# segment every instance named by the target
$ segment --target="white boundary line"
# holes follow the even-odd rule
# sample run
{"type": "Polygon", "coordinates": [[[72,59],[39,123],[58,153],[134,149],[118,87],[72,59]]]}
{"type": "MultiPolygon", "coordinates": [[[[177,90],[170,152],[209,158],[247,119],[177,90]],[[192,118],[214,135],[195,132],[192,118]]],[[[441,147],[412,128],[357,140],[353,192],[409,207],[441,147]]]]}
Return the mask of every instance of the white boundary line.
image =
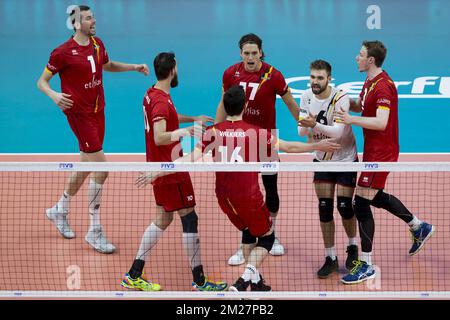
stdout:
{"type": "Polygon", "coordinates": [[[450,291],[347,291],[311,291],[289,292],[284,291],[258,292],[199,292],[177,291],[142,292],[140,291],[0,291],[0,299],[5,298],[57,298],[73,298],[114,299],[138,299],[136,298],[148,299],[241,299],[245,298],[250,299],[450,299],[450,291]]]}

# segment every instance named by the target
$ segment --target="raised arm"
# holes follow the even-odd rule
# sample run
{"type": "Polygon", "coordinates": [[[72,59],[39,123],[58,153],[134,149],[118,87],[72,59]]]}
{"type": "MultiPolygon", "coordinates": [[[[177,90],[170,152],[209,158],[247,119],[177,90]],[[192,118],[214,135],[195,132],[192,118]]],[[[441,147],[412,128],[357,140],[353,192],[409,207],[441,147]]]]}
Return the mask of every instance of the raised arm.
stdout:
{"type": "Polygon", "coordinates": [[[102,66],[105,71],[112,72],[117,72],[136,71],[142,73],[146,76],[149,74],[149,69],[147,65],[145,64],[129,64],[111,60],[102,66]]]}
{"type": "Polygon", "coordinates": [[[193,134],[193,127],[183,128],[178,129],[174,131],[166,131],[166,119],[162,119],[154,123],[153,128],[155,143],[157,146],[170,144],[180,140],[181,137],[185,136],[189,136],[193,134]]]}
{"type": "Polygon", "coordinates": [[[348,109],[352,112],[359,113],[362,111],[362,107],[360,98],[356,98],[358,99],[350,99],[349,104],[350,102],[350,109],[348,109]]]}
{"type": "Polygon", "coordinates": [[[346,124],[351,124],[359,126],[363,128],[373,130],[384,131],[387,125],[389,118],[390,110],[386,108],[378,108],[376,112],[376,117],[371,117],[353,116],[344,111],[336,111],[336,118],[340,121],[346,124]]]}
{"type": "Polygon", "coordinates": [[[190,116],[179,114],[178,115],[178,121],[181,123],[197,122],[196,121],[203,123],[202,124],[209,122],[214,122],[214,120],[212,117],[204,115],[196,116],[190,116]]]}
{"type": "Polygon", "coordinates": [[[286,141],[279,139],[279,150],[289,153],[298,153],[311,152],[315,150],[318,150],[326,152],[333,152],[339,149],[340,145],[329,140],[330,139],[325,139],[315,143],[304,143],[300,142],[286,141]]]}

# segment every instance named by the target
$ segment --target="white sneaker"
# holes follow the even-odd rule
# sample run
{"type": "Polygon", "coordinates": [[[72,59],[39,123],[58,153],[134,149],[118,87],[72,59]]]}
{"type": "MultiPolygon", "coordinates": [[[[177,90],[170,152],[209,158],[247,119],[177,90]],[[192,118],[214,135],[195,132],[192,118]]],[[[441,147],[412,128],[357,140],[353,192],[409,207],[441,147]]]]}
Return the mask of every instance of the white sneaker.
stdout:
{"type": "Polygon", "coordinates": [[[245,261],[243,254],[242,248],[239,248],[234,255],[229,258],[228,263],[229,265],[233,266],[240,265],[246,262],[245,261]]]}
{"type": "Polygon", "coordinates": [[[275,238],[274,244],[273,244],[272,248],[269,253],[273,256],[279,256],[284,255],[284,249],[283,245],[279,242],[278,238],[275,238]]]}
{"type": "Polygon", "coordinates": [[[105,254],[113,253],[116,249],[116,248],[110,241],[106,239],[104,235],[103,236],[102,226],[100,226],[89,230],[85,237],[86,242],[90,245],[97,251],[101,253],[107,253],[105,254]]]}
{"type": "Polygon", "coordinates": [[[67,217],[68,212],[60,211],[57,204],[55,206],[46,210],[46,214],[47,218],[53,222],[59,232],[64,238],[71,239],[75,237],[75,235],[68,222],[67,217]]]}

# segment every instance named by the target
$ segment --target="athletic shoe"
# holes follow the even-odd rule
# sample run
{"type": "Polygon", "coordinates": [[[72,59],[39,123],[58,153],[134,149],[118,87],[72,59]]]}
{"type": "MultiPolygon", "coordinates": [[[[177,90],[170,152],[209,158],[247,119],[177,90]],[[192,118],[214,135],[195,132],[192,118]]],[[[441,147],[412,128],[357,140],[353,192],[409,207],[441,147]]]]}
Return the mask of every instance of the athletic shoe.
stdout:
{"type": "Polygon", "coordinates": [[[58,204],[55,205],[55,206],[46,210],[46,214],[47,218],[53,222],[56,227],[58,231],[64,238],[71,239],[75,237],[75,235],[68,222],[67,217],[68,212],[61,211],[59,207],[58,209],[58,204]]]}
{"type": "Polygon", "coordinates": [[[108,254],[113,253],[116,249],[116,248],[110,241],[106,239],[104,235],[103,236],[102,226],[98,226],[89,230],[85,237],[86,242],[90,245],[97,251],[101,253],[105,253],[108,254]]]}
{"type": "Polygon", "coordinates": [[[413,245],[409,251],[409,255],[411,256],[416,254],[421,250],[423,246],[426,242],[432,235],[433,234],[435,229],[434,226],[425,222],[422,222],[419,228],[415,231],[410,230],[412,237],[413,241],[413,245]]]}
{"type": "Polygon", "coordinates": [[[255,283],[251,282],[250,288],[251,286],[251,291],[272,291],[270,286],[265,284],[265,280],[263,278],[261,274],[260,275],[260,279],[258,283],[255,283]]]}
{"type": "Polygon", "coordinates": [[[346,250],[347,256],[345,265],[346,265],[347,270],[349,270],[350,271],[353,267],[353,261],[358,260],[358,249],[357,245],[349,245],[346,250]]]}
{"type": "Polygon", "coordinates": [[[232,266],[240,265],[246,262],[245,261],[243,254],[242,248],[240,247],[233,256],[230,257],[228,261],[228,264],[232,266]]]}
{"type": "Polygon", "coordinates": [[[228,286],[226,282],[216,282],[209,279],[207,278],[209,277],[205,276],[205,280],[203,285],[201,286],[194,282],[192,282],[192,288],[198,291],[223,291],[228,288],[226,287],[228,286]]]}
{"type": "Polygon", "coordinates": [[[350,272],[350,273],[343,277],[341,280],[344,284],[355,284],[360,283],[367,280],[375,278],[376,274],[375,270],[372,265],[368,265],[365,261],[356,260],[353,262],[354,266],[350,272]]]}
{"type": "Polygon", "coordinates": [[[241,277],[239,277],[239,278],[233,285],[229,287],[229,291],[239,292],[240,291],[246,291],[251,282],[250,281],[246,281],[241,277]]]}
{"type": "Polygon", "coordinates": [[[328,256],[327,255],[324,265],[318,270],[317,274],[318,278],[324,279],[329,277],[333,272],[338,272],[338,259],[332,260],[332,258],[328,256]]]}
{"type": "Polygon", "coordinates": [[[149,282],[144,276],[143,274],[139,277],[136,279],[131,278],[129,274],[127,273],[126,273],[123,278],[121,282],[121,286],[130,289],[138,290],[143,291],[160,291],[160,285],[158,284],[149,282]]]}
{"type": "Polygon", "coordinates": [[[268,252],[273,256],[279,256],[284,255],[285,252],[284,249],[283,245],[280,242],[278,238],[275,238],[275,240],[271,250],[268,252]]]}

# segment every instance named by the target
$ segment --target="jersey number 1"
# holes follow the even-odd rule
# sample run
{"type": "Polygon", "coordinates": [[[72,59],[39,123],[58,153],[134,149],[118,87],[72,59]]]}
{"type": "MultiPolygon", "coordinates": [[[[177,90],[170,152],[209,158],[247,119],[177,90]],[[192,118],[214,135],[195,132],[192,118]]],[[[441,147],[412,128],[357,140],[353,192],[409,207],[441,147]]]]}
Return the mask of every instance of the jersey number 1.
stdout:
{"type": "Polygon", "coordinates": [[[91,65],[91,67],[92,73],[96,73],[96,68],[94,59],[92,55],[89,55],[87,58],[91,65]]]}

